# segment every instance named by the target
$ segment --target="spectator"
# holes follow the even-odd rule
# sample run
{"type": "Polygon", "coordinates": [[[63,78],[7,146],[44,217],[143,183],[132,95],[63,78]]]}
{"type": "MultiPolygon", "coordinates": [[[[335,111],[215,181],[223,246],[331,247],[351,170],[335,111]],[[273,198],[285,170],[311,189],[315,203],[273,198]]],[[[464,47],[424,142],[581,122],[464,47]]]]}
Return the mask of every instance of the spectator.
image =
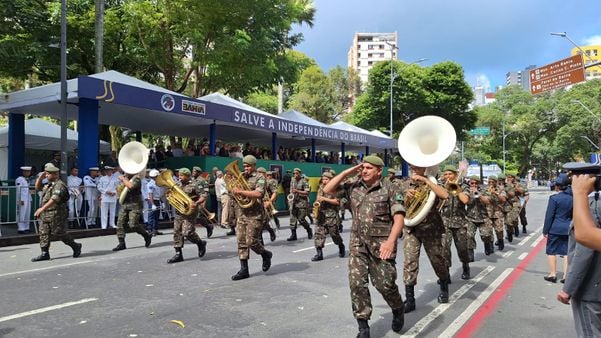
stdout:
{"type": "Polygon", "coordinates": [[[230,145],[226,143],[226,144],[223,145],[223,147],[221,147],[219,151],[218,156],[223,157],[230,157],[230,145]]]}
{"type": "Polygon", "coordinates": [[[217,220],[219,225],[225,228],[228,228],[228,226],[223,224],[227,221],[229,204],[229,198],[222,171],[216,171],[217,178],[215,180],[215,190],[217,198],[217,220]]]}
{"type": "Polygon", "coordinates": [[[187,147],[186,149],[185,156],[191,157],[195,156],[194,144],[190,143],[187,147]]]}
{"type": "Polygon", "coordinates": [[[560,282],[564,283],[568,265],[568,258],[567,260],[569,226],[572,221],[573,198],[567,174],[560,174],[557,179],[555,185],[560,192],[551,196],[548,203],[544,222],[543,235],[547,238],[546,251],[549,267],[549,274],[544,277],[545,280],[554,283],[557,281],[556,274],[556,255],[563,257],[564,277],[560,282]]]}
{"type": "Polygon", "coordinates": [[[118,165],[117,151],[113,150],[114,151],[111,151],[110,157],[105,160],[104,165],[105,166],[113,167],[117,167],[119,164],[118,165]]]}
{"type": "Polygon", "coordinates": [[[175,146],[172,148],[173,157],[182,157],[183,155],[183,151],[181,147],[181,143],[177,142],[173,145],[175,146]]]}
{"type": "Polygon", "coordinates": [[[208,143],[203,143],[200,152],[200,156],[208,156],[210,155],[210,151],[208,143]]]}
{"type": "Polygon", "coordinates": [[[165,152],[166,157],[174,157],[172,150],[172,149],[171,145],[168,145],[166,149],[168,149],[165,152]]]}
{"type": "Polygon", "coordinates": [[[235,158],[243,158],[243,155],[241,151],[240,153],[240,147],[238,146],[234,146],[231,151],[230,153],[230,157],[235,158]]]}
{"type": "Polygon", "coordinates": [[[167,157],[163,145],[158,145],[155,147],[156,151],[155,153],[156,167],[159,168],[164,168],[167,157]]]}

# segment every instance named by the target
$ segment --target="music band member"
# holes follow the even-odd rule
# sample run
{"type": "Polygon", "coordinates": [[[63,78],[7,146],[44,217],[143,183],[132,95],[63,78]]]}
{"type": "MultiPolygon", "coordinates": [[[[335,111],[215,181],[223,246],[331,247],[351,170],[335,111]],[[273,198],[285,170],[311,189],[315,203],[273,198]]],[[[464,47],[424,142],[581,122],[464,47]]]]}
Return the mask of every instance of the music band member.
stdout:
{"type": "Polygon", "coordinates": [[[497,184],[497,175],[492,175],[488,177],[488,186],[487,193],[489,194],[491,203],[487,206],[488,215],[492,222],[494,231],[495,231],[497,240],[496,245],[498,246],[498,250],[502,251],[504,249],[503,226],[504,215],[503,210],[503,205],[506,201],[506,195],[504,191],[500,190],[497,184]]]}
{"type": "Polygon", "coordinates": [[[268,271],[271,266],[272,252],[266,250],[261,243],[260,238],[263,226],[262,222],[264,210],[262,201],[265,190],[265,179],[256,173],[256,158],[251,155],[247,155],[243,158],[244,176],[248,184],[249,190],[243,190],[239,187],[232,188],[232,194],[256,201],[250,207],[242,208],[236,202],[237,213],[236,234],[238,245],[238,252],[241,268],[236,274],[232,276],[232,280],[241,280],[249,277],[248,262],[251,248],[256,253],[262,256],[262,271],[268,271]]]}
{"type": "Polygon", "coordinates": [[[23,166],[19,169],[21,169],[22,175],[18,177],[15,181],[15,185],[17,186],[16,195],[17,204],[18,212],[18,234],[24,234],[29,233],[30,227],[31,196],[29,188],[29,178],[31,175],[32,166],[23,166]]]}
{"type": "MultiPolygon", "coordinates": [[[[271,215],[270,211],[269,204],[271,200],[269,198],[273,189],[270,184],[266,177],[267,170],[263,167],[259,167],[256,171],[258,175],[262,176],[265,181],[265,193],[262,202],[264,206],[263,229],[267,231],[270,235],[270,239],[272,242],[276,240],[276,235],[275,230],[271,228],[270,223],[271,215]]],[[[261,236],[261,240],[263,240],[262,235],[261,236]]]]}
{"type": "MultiPolygon", "coordinates": [[[[443,221],[437,209],[433,206],[427,213],[425,217],[420,223],[410,227],[406,226],[404,229],[404,274],[403,278],[406,290],[405,313],[410,312],[415,310],[416,306],[415,301],[414,288],[417,283],[417,277],[419,269],[419,258],[422,244],[424,246],[429,260],[439,280],[440,288],[440,292],[438,298],[438,303],[448,303],[448,285],[450,278],[446,261],[443,251],[443,240],[444,228],[443,221]]],[[[409,186],[405,196],[405,207],[407,208],[416,195],[417,188],[426,185],[436,196],[434,206],[439,205],[440,199],[447,199],[449,195],[446,189],[431,181],[425,174],[427,168],[414,166],[410,166],[412,173],[411,179],[407,182],[409,186]]]]}
{"type": "Polygon", "coordinates": [[[141,235],[144,239],[146,248],[150,247],[152,237],[144,228],[143,224],[139,221],[143,210],[143,203],[141,189],[141,180],[139,176],[127,173],[123,174],[125,175],[119,176],[119,180],[124,184],[128,191],[119,210],[117,224],[116,234],[119,242],[117,246],[111,250],[117,251],[126,249],[125,236],[125,227],[126,225],[131,228],[137,233],[141,235]]]}
{"type": "Polygon", "coordinates": [[[308,183],[302,176],[302,171],[298,168],[293,168],[294,176],[291,180],[290,185],[290,192],[294,197],[291,202],[292,206],[290,216],[290,223],[291,235],[286,241],[293,241],[297,240],[297,232],[296,230],[299,223],[304,227],[308,235],[308,239],[313,239],[313,233],[309,224],[306,220],[309,201],[308,197],[310,192],[310,188],[308,183]]]}
{"type": "Polygon", "coordinates": [[[206,254],[206,241],[201,240],[195,229],[195,222],[197,215],[198,206],[202,205],[208,197],[208,191],[201,190],[197,182],[190,179],[191,173],[188,168],[180,168],[178,173],[179,181],[177,184],[192,200],[196,206],[195,211],[188,215],[182,213],[176,208],[174,222],[174,231],[173,235],[174,241],[175,255],[166,262],[170,264],[183,261],[182,249],[184,245],[184,240],[187,239],[198,246],[198,255],[200,259],[206,254]]]}
{"type": "MultiPolygon", "coordinates": [[[[277,180],[274,176],[274,171],[267,171],[266,173],[267,195],[270,203],[275,211],[275,208],[279,184],[277,180]]],[[[278,229],[280,228],[280,223],[277,214],[270,215],[273,219],[278,229]]]]}
{"type": "Polygon", "coordinates": [[[519,223],[519,199],[517,198],[515,188],[513,184],[509,184],[506,180],[506,175],[501,172],[498,176],[498,185],[499,189],[503,191],[506,196],[506,200],[503,206],[504,218],[504,222],[506,234],[506,238],[510,244],[513,240],[514,235],[519,237],[518,221],[519,223]]]}
{"type": "Polygon", "coordinates": [[[403,206],[403,197],[398,186],[381,183],[383,162],[379,157],[371,155],[364,158],[361,164],[345,170],[338,175],[333,177],[325,186],[323,190],[325,194],[336,194],[338,186],[342,184],[347,192],[353,213],[352,227],[350,238],[349,280],[353,313],[358,322],[359,330],[357,337],[369,337],[370,331],[368,321],[371,317],[372,309],[371,299],[368,286],[370,276],[373,284],[382,295],[393,311],[392,330],[398,332],[402,329],[404,322],[403,301],[396,284],[397,273],[395,260],[397,248],[397,240],[403,228],[405,210],[403,206]],[[353,175],[359,171],[362,178],[343,183],[344,179],[353,175]]]}
{"type": "Polygon", "coordinates": [[[453,241],[459,258],[462,263],[462,279],[470,279],[470,271],[469,262],[475,260],[469,255],[468,246],[468,227],[467,229],[468,222],[466,216],[466,210],[465,206],[469,203],[470,198],[463,190],[465,189],[458,180],[457,169],[451,165],[447,165],[443,170],[443,180],[447,185],[447,191],[450,186],[457,191],[449,191],[449,196],[443,203],[441,214],[445,228],[445,233],[443,237],[443,241],[448,268],[452,266],[451,244],[453,241]]]}
{"type": "Polygon", "coordinates": [[[479,186],[480,182],[479,176],[473,175],[469,179],[469,188],[470,200],[467,205],[468,233],[468,249],[470,254],[470,258],[473,258],[476,245],[475,237],[476,233],[476,230],[479,230],[481,239],[484,244],[484,251],[487,256],[494,252],[494,247],[493,243],[494,239],[492,224],[486,209],[488,204],[490,204],[490,198],[487,192],[479,186]]]}
{"type": "Polygon", "coordinates": [[[325,171],[322,175],[321,183],[317,195],[316,202],[320,203],[318,209],[317,217],[315,219],[316,223],[315,236],[315,247],[317,252],[315,256],[310,259],[313,261],[318,261],[323,260],[323,249],[325,245],[326,235],[329,233],[332,238],[333,243],[339,247],[339,257],[345,257],[345,247],[339,232],[339,213],[340,201],[338,198],[337,193],[331,194],[327,194],[324,192],[324,188],[334,176],[329,171],[325,171]]]}
{"type": "Polygon", "coordinates": [[[70,235],[65,229],[68,219],[68,210],[67,203],[69,199],[69,192],[67,186],[59,179],[59,169],[51,163],[45,165],[44,171],[37,179],[35,183],[35,188],[42,191],[41,207],[34,212],[34,217],[38,218],[40,222],[39,231],[41,255],[32,259],[32,262],[48,260],[50,259],[49,251],[50,243],[53,238],[57,238],[61,240],[73,250],[73,258],[80,257],[82,244],[75,242],[70,235]],[[48,179],[48,184],[44,186],[42,181],[48,179]]]}
{"type": "MultiPolygon", "coordinates": [[[[209,187],[209,183],[202,175],[202,170],[199,166],[194,166],[192,172],[192,176],[191,180],[195,182],[198,186],[201,192],[203,197],[203,201],[199,206],[206,209],[206,201],[208,200],[210,191],[209,187]]],[[[210,220],[205,217],[203,213],[199,211],[197,215],[197,219],[198,223],[206,228],[207,234],[207,238],[211,238],[213,233],[214,227],[210,220]]]]}

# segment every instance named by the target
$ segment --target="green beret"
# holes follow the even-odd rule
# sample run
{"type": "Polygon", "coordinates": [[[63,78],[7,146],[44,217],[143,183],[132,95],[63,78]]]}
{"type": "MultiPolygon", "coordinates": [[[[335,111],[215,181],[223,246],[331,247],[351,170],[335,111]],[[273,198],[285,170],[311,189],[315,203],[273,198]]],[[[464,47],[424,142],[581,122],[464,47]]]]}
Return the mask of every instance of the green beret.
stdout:
{"type": "Polygon", "coordinates": [[[452,165],[446,165],[443,170],[443,172],[447,171],[451,171],[455,173],[457,173],[458,172],[456,167],[452,165]]]}
{"type": "Polygon", "coordinates": [[[199,166],[195,166],[194,165],[193,170],[200,172],[202,172],[202,170],[199,166]]]}
{"type": "Polygon", "coordinates": [[[516,178],[516,175],[511,173],[506,174],[507,177],[511,177],[516,178]]]}
{"type": "Polygon", "coordinates": [[[51,173],[55,173],[60,171],[60,169],[55,166],[51,163],[47,163],[44,168],[45,171],[51,173]]]}
{"type": "Polygon", "coordinates": [[[260,167],[256,169],[257,172],[262,173],[266,173],[266,169],[264,167],[260,167]]]}
{"type": "Polygon", "coordinates": [[[336,171],[334,170],[330,170],[330,172],[334,177],[336,175],[336,171]]]}
{"type": "Polygon", "coordinates": [[[384,166],[384,163],[380,157],[373,155],[368,155],[370,156],[366,156],[363,158],[363,162],[371,164],[375,166],[382,167],[384,166]]]}
{"type": "Polygon", "coordinates": [[[501,173],[497,176],[499,180],[504,179],[506,179],[506,175],[503,173],[501,173]]]}
{"type": "Polygon", "coordinates": [[[269,175],[273,175],[273,171],[266,171],[266,174],[269,175]]]}
{"type": "Polygon", "coordinates": [[[476,175],[473,175],[469,177],[470,180],[474,180],[475,181],[480,182],[480,177],[476,175]]]}
{"type": "Polygon", "coordinates": [[[243,162],[245,164],[256,165],[257,160],[255,156],[251,155],[246,155],[245,157],[244,155],[243,162]]]}
{"type": "Polygon", "coordinates": [[[389,173],[387,174],[394,174],[396,173],[395,169],[391,168],[388,168],[387,172],[389,173]]]}
{"type": "Polygon", "coordinates": [[[326,177],[330,179],[334,178],[333,177],[332,173],[328,171],[324,171],[326,172],[322,173],[322,177],[326,177]]]}
{"type": "Polygon", "coordinates": [[[301,169],[297,167],[298,168],[294,168],[293,171],[299,171],[297,172],[302,173],[302,170],[301,169]]]}
{"type": "Polygon", "coordinates": [[[189,176],[191,175],[191,171],[187,168],[181,168],[177,171],[181,174],[184,175],[189,176]]]}
{"type": "Polygon", "coordinates": [[[490,175],[488,178],[489,182],[491,180],[497,181],[498,180],[496,175],[490,175]]]}

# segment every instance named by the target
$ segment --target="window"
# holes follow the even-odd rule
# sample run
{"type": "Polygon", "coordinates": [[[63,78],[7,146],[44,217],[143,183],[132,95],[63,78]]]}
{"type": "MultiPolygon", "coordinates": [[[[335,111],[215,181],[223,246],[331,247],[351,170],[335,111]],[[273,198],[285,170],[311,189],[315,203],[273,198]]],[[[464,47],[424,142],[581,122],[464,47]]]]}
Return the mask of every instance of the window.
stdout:
{"type": "Polygon", "coordinates": [[[374,46],[372,45],[368,45],[368,49],[371,50],[375,49],[374,48],[374,46]]]}
{"type": "Polygon", "coordinates": [[[590,56],[591,52],[591,50],[587,50],[589,49],[585,50],[585,52],[586,56],[590,56]]]}
{"type": "Polygon", "coordinates": [[[368,64],[368,66],[372,66],[373,62],[374,61],[369,61],[368,64]]]}
{"type": "Polygon", "coordinates": [[[599,50],[595,49],[593,51],[593,56],[596,56],[594,57],[598,56],[598,51],[599,50]]]}
{"type": "Polygon", "coordinates": [[[368,58],[372,58],[373,57],[373,53],[369,53],[368,56],[368,58]]]}

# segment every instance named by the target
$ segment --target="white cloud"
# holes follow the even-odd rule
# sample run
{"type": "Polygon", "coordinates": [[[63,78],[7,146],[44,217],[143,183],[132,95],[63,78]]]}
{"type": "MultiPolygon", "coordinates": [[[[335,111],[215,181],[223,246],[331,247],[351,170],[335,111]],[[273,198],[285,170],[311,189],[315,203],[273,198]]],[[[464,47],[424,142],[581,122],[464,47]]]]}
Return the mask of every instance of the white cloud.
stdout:
{"type": "Polygon", "coordinates": [[[601,35],[596,35],[583,39],[583,44],[586,45],[601,45],[601,35]]]}
{"type": "Polygon", "coordinates": [[[479,73],[480,74],[476,74],[476,86],[480,86],[483,87],[486,92],[489,92],[491,88],[491,83],[487,75],[479,73]]]}

